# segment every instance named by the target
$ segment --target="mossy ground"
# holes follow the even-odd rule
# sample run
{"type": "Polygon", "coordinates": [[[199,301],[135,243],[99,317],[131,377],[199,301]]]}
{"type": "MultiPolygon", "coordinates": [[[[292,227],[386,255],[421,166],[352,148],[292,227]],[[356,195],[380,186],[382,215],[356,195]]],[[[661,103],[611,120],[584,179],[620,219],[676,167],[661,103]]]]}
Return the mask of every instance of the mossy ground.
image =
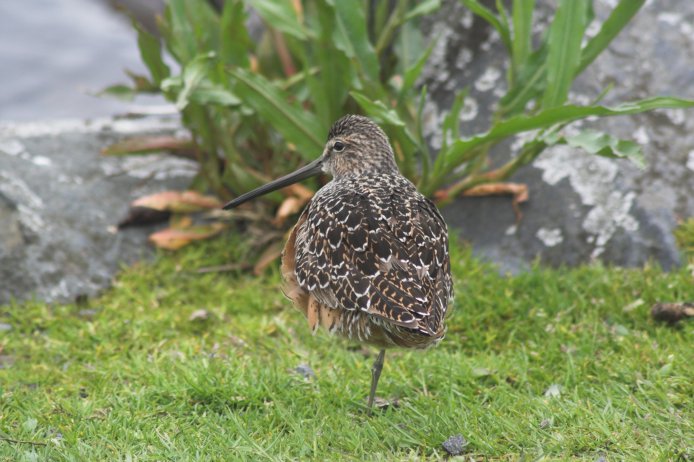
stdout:
{"type": "Polygon", "coordinates": [[[259,278],[237,273],[197,273],[196,268],[245,259],[243,247],[228,237],[157,257],[156,262],[125,269],[109,292],[85,304],[59,305],[21,303],[0,307],[0,322],[12,326],[0,339],[0,460],[413,460],[446,458],[441,443],[457,433],[467,439],[466,458],[497,460],[597,460],[691,460],[694,456],[693,356],[694,326],[688,322],[674,328],[651,321],[648,310],[655,301],[694,299],[692,266],[668,274],[653,266],[631,270],[594,266],[556,270],[537,268],[515,277],[503,277],[456,245],[453,250],[456,297],[447,337],[437,348],[422,352],[389,351],[378,394],[400,403],[368,417],[364,406],[375,352],[322,334],[312,336],[302,316],[282,296],[276,269],[259,278]],[[294,370],[300,365],[309,364],[316,376],[308,380],[294,370]],[[205,310],[208,319],[190,319],[196,310],[205,310]]]}

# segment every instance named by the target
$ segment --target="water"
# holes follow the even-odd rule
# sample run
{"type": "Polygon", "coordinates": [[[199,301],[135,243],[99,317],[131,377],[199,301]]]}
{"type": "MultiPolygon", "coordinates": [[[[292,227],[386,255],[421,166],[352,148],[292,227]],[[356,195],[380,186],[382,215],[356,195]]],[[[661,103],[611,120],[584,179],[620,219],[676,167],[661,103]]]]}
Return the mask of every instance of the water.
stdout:
{"type": "MultiPolygon", "coordinates": [[[[135,34],[127,18],[114,10],[106,0],[0,0],[0,121],[29,121],[65,118],[90,118],[126,112],[133,108],[133,104],[107,98],[98,98],[90,95],[114,83],[127,83],[124,68],[140,73],[145,73],[144,66],[140,63],[135,34]]],[[[129,0],[129,5],[136,11],[146,15],[145,8],[159,3],[159,0],[129,0]]],[[[139,105],[157,103],[156,99],[137,99],[139,105]]]]}

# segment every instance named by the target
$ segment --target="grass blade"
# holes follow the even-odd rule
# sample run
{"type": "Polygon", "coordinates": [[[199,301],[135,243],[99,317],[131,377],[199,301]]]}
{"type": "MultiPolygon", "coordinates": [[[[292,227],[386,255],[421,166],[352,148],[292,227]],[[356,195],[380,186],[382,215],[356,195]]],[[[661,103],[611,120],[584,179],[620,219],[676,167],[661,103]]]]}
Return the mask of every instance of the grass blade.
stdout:
{"type": "Polygon", "coordinates": [[[498,16],[496,16],[493,12],[483,5],[477,0],[460,0],[463,4],[475,14],[479,16],[486,21],[496,29],[506,47],[509,51],[512,50],[512,46],[510,36],[510,32],[498,16]]]}
{"type": "Polygon", "coordinates": [[[513,74],[515,77],[521,67],[526,61],[532,49],[532,23],[533,11],[535,7],[535,0],[514,0],[512,14],[513,33],[512,44],[512,64],[513,74]]]}
{"type": "Polygon", "coordinates": [[[466,139],[459,140],[453,143],[447,152],[437,158],[437,163],[442,162],[449,166],[456,166],[469,150],[487,143],[494,143],[508,136],[531,130],[546,128],[559,123],[565,123],[585,118],[591,116],[597,116],[601,117],[634,114],[640,113],[659,108],[694,108],[694,100],[688,100],[669,97],[656,97],[648,99],[622,104],[613,108],[602,106],[584,106],[568,105],[547,109],[535,115],[529,116],[524,115],[516,116],[496,124],[486,133],[466,139]]]}
{"type": "Polygon", "coordinates": [[[585,31],[588,8],[588,0],[561,0],[551,27],[548,39],[549,51],[547,59],[547,73],[546,88],[543,96],[542,107],[547,108],[562,105],[566,100],[581,58],[581,43],[585,31]]]}
{"type": "Polygon", "coordinates": [[[248,2],[258,13],[268,25],[284,33],[292,36],[300,40],[304,40],[309,38],[309,34],[305,27],[301,24],[296,11],[292,6],[292,2],[288,1],[258,0],[248,0],[248,2]]]}
{"type": "Polygon", "coordinates": [[[383,123],[396,126],[405,126],[404,122],[399,117],[395,110],[387,107],[382,101],[373,101],[364,95],[354,91],[349,94],[359,104],[369,117],[371,117],[378,123],[383,123]]]}
{"type": "Polygon", "coordinates": [[[244,9],[244,4],[242,0],[225,1],[220,24],[221,30],[220,58],[226,64],[236,65],[244,67],[248,66],[249,61],[248,57],[252,44],[246,28],[246,22],[247,18],[244,9]]]}
{"type": "Polygon", "coordinates": [[[379,82],[379,64],[375,50],[369,39],[366,23],[366,17],[364,9],[364,3],[360,0],[334,0],[330,2],[335,8],[337,24],[333,37],[336,47],[345,52],[347,56],[355,60],[362,74],[370,81],[375,83],[379,82]]]}
{"type": "Polygon", "coordinates": [[[602,25],[598,34],[589,41],[583,50],[580,63],[576,71],[577,76],[600,55],[604,50],[631,20],[644,4],[647,0],[621,0],[602,25]]]}
{"type": "Polygon", "coordinates": [[[283,92],[262,76],[237,67],[228,71],[237,81],[234,87],[235,94],[242,99],[245,104],[251,107],[260,114],[266,124],[272,127],[282,134],[286,141],[294,145],[302,157],[306,159],[313,159],[321,152],[324,144],[318,136],[321,131],[321,125],[312,113],[307,112],[301,107],[288,103],[286,96],[283,92]]]}

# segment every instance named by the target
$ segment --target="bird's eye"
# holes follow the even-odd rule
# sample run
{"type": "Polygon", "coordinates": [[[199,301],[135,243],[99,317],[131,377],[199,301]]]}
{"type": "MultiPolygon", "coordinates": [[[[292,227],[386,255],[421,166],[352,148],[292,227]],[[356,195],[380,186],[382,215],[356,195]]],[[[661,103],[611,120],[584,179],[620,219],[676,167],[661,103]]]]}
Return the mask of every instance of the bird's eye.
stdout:
{"type": "Polygon", "coordinates": [[[333,146],[333,150],[336,152],[340,152],[344,151],[345,147],[345,144],[339,141],[336,141],[333,146]]]}

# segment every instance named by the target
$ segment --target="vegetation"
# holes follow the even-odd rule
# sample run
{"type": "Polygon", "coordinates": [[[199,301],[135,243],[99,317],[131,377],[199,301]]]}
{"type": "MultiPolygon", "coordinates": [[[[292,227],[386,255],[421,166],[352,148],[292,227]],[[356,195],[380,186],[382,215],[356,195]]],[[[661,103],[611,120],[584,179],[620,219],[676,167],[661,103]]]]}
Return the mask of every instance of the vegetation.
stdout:
{"type": "Polygon", "coordinates": [[[442,442],[459,433],[468,442],[464,452],[476,460],[613,460],[689,460],[693,457],[694,411],[691,404],[693,324],[685,322],[678,327],[655,323],[648,314],[654,301],[694,300],[691,266],[668,274],[653,266],[632,270],[596,266],[555,270],[536,268],[519,276],[504,277],[454,244],[452,261],[457,294],[446,339],[437,347],[423,352],[390,351],[379,389],[380,396],[399,403],[369,417],[364,410],[374,352],[319,333],[312,337],[304,319],[280,294],[277,269],[257,278],[238,273],[202,272],[197,270],[247,258],[248,249],[226,236],[159,257],[156,262],[125,270],[108,294],[82,305],[51,306],[37,302],[0,306],[0,323],[12,326],[0,337],[0,461],[157,460],[415,460],[445,458],[442,442]],[[316,373],[308,378],[295,369],[305,363],[316,373]]]}
{"type": "MultiPolygon", "coordinates": [[[[601,54],[644,4],[646,0],[620,0],[593,36],[586,35],[593,18],[592,0],[560,0],[551,24],[538,36],[533,35],[534,0],[513,0],[510,12],[497,0],[495,12],[476,0],[460,0],[465,6],[494,27],[509,55],[505,95],[499,100],[487,132],[461,139],[458,118],[467,92],[463,90],[457,96],[442,126],[444,143],[439,152],[430,152],[422,130],[422,111],[428,91],[417,82],[433,47],[422,38],[416,21],[438,9],[440,0],[379,2],[359,0],[308,0],[304,1],[228,0],[218,12],[205,0],[170,0],[159,27],[166,52],[177,63],[177,73],[164,61],[161,42],[136,25],[142,58],[149,70],[150,76],[131,75],[134,87],[120,85],[106,89],[106,93],[129,97],[138,92],[159,92],[176,104],[193,136],[193,152],[201,171],[193,187],[202,192],[210,191],[225,200],[284,174],[320,154],[329,125],[345,113],[363,112],[381,124],[391,137],[402,172],[416,183],[422,192],[444,203],[462,192],[481,194],[494,189],[504,191],[503,181],[549,146],[564,142],[598,155],[626,157],[642,163],[639,145],[595,131],[564,133],[566,125],[579,119],[632,114],[659,108],[691,107],[694,102],[665,97],[633,101],[609,108],[599,105],[600,95],[587,107],[566,102],[574,79],[601,54]],[[487,158],[491,148],[505,139],[520,135],[525,141],[517,155],[501,166],[491,167],[487,158]],[[255,28],[261,39],[251,40],[248,28],[248,8],[252,8],[263,21],[263,28],[255,28]]],[[[317,184],[308,183],[309,195],[302,189],[274,193],[263,200],[281,205],[276,224],[302,207],[317,184]]],[[[162,148],[161,140],[116,146],[109,153],[162,148]]],[[[183,227],[186,221],[176,220],[173,227],[183,227]]]]}

